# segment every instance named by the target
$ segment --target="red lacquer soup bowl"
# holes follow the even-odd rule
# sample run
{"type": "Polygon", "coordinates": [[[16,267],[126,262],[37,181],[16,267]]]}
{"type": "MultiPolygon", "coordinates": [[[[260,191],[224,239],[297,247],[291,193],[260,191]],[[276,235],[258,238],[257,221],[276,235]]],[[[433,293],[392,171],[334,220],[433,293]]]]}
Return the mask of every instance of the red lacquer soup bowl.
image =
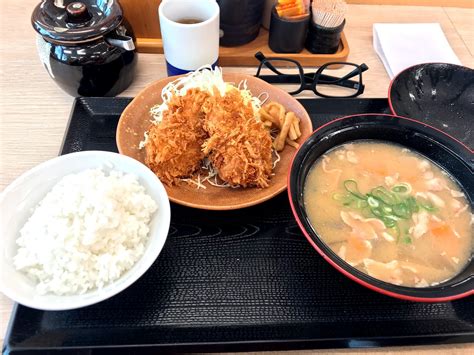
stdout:
{"type": "Polygon", "coordinates": [[[449,301],[474,294],[474,262],[472,256],[472,250],[470,261],[462,271],[452,278],[435,286],[419,288],[399,286],[376,279],[364,273],[349,265],[327,246],[320,237],[311,223],[306,212],[303,197],[305,181],[311,168],[320,157],[333,148],[342,144],[360,140],[373,140],[397,144],[405,147],[426,157],[447,172],[461,187],[472,209],[474,194],[474,160],[472,151],[461,142],[441,131],[424,123],[411,119],[396,116],[375,114],[367,114],[344,117],[333,121],[317,129],[302,145],[295,156],[291,165],[288,177],[288,191],[291,207],[299,226],[310,243],[322,257],[338,270],[351,279],[371,289],[387,295],[407,300],[426,302],[436,302],[449,301]]]}

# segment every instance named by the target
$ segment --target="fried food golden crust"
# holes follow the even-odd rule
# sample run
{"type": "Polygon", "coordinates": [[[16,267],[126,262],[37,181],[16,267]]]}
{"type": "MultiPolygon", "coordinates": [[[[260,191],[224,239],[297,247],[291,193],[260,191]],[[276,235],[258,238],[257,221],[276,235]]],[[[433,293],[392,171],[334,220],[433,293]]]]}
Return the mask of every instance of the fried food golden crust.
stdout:
{"type": "Polygon", "coordinates": [[[250,103],[245,104],[243,98],[237,90],[232,90],[223,97],[217,94],[211,97],[203,104],[203,110],[206,114],[204,121],[204,129],[209,133],[209,139],[203,144],[204,152],[209,158],[218,172],[220,178],[232,186],[239,186],[246,187],[253,186],[268,187],[272,169],[272,142],[270,134],[262,122],[256,120],[254,112],[250,103]]]}
{"type": "Polygon", "coordinates": [[[196,89],[188,91],[185,96],[175,96],[168,104],[168,108],[163,114],[162,123],[151,126],[148,132],[148,137],[145,147],[146,155],[145,162],[150,169],[159,177],[161,181],[168,185],[176,184],[180,178],[188,177],[200,168],[204,153],[201,147],[207,137],[207,133],[203,128],[204,116],[201,107],[204,102],[209,96],[208,94],[196,89]]]}

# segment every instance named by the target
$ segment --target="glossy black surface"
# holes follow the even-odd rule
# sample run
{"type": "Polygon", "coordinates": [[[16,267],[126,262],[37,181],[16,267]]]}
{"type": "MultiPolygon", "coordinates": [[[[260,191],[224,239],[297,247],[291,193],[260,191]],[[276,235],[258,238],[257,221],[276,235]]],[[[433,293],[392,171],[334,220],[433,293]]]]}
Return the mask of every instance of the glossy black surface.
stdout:
{"type": "Polygon", "coordinates": [[[114,96],[125,90],[133,81],[135,74],[137,60],[131,32],[122,16],[122,9],[116,0],[104,0],[64,1],[64,7],[57,7],[54,0],[44,0],[35,9],[32,15],[32,26],[39,34],[37,40],[37,48],[40,59],[51,78],[65,91],[72,96],[114,96]]]}
{"type": "MultiPolygon", "coordinates": [[[[59,312],[43,312],[19,306],[14,310],[4,352],[15,354],[43,353],[47,350],[78,354],[115,354],[135,352],[155,354],[159,351],[238,351],[341,347],[366,347],[394,345],[446,343],[474,341],[474,311],[471,298],[447,303],[421,304],[398,300],[375,293],[348,279],[335,270],[316,253],[301,233],[292,215],[286,192],[258,206],[234,211],[202,211],[172,204],[172,223],[169,237],[161,254],[149,271],[131,287],[107,301],[78,310],[59,312]]],[[[95,149],[116,151],[115,133],[118,117],[131,99],[80,98],[76,100],[61,153],[95,149]]],[[[317,127],[337,117],[359,112],[388,112],[387,100],[346,100],[329,99],[325,100],[301,100],[317,127]]]]}
{"type": "Polygon", "coordinates": [[[306,39],[305,46],[311,53],[324,54],[331,54],[336,53],[339,47],[340,40],[341,34],[345,25],[345,19],[339,26],[332,28],[327,28],[319,25],[310,20],[310,22],[308,30],[308,34],[306,39]]]}
{"type": "Polygon", "coordinates": [[[474,148],[474,70],[469,68],[451,64],[435,63],[427,63],[413,66],[407,69],[394,78],[390,88],[389,97],[394,114],[417,119],[426,122],[434,119],[441,123],[441,129],[448,133],[455,135],[461,141],[472,149],[474,148]]]}
{"type": "Polygon", "coordinates": [[[35,8],[32,14],[31,21],[34,29],[43,37],[51,41],[58,42],[72,42],[83,41],[99,37],[117,28],[121,23],[123,18],[121,8],[117,0],[64,0],[64,8],[55,6],[55,0],[43,0],[35,8]],[[75,19],[67,12],[67,6],[75,2],[80,2],[88,9],[86,14],[75,19]]]}
{"type": "Polygon", "coordinates": [[[280,17],[274,8],[272,8],[269,32],[269,39],[268,44],[274,53],[298,53],[303,50],[308,29],[309,15],[304,18],[296,20],[290,20],[280,17]]]}
{"type": "Polygon", "coordinates": [[[462,188],[471,206],[474,206],[474,165],[472,161],[473,156],[467,148],[438,131],[418,122],[388,115],[357,115],[335,121],[314,132],[310,138],[302,145],[295,158],[291,169],[290,186],[290,195],[295,208],[295,212],[313,241],[331,260],[357,278],[380,289],[405,296],[428,299],[450,297],[466,293],[474,289],[474,261],[471,256],[471,261],[462,272],[453,278],[437,286],[425,288],[413,288],[397,286],[377,280],[352,267],[337,256],[318,236],[305,211],[303,196],[303,190],[308,172],[313,166],[316,160],[329,150],[342,144],[359,140],[374,140],[397,144],[416,152],[420,153],[445,170],[462,188]]]}
{"type": "Polygon", "coordinates": [[[216,0],[220,8],[220,30],[222,31],[222,35],[220,39],[220,45],[225,46],[239,46],[250,42],[257,37],[260,29],[265,1],[266,0],[216,0]]]}
{"type": "Polygon", "coordinates": [[[130,51],[110,45],[104,39],[89,43],[84,43],[77,46],[69,46],[58,44],[45,43],[45,49],[49,55],[49,68],[48,73],[62,89],[72,96],[114,96],[125,90],[132,82],[135,76],[137,59],[137,55],[134,51],[130,51]]]}

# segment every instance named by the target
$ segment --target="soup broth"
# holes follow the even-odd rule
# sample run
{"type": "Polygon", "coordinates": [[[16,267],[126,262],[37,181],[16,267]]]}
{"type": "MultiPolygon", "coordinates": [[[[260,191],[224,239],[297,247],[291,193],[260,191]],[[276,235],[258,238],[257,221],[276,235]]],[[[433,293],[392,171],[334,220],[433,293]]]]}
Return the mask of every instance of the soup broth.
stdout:
{"type": "Polygon", "coordinates": [[[425,287],[432,286],[452,278],[466,266],[471,257],[473,240],[472,211],[468,201],[458,185],[440,168],[419,154],[399,146],[373,141],[361,141],[337,147],[321,157],[310,170],[304,186],[304,203],[310,222],[322,240],[341,258],[357,269],[373,277],[393,284],[414,287],[425,287]]]}

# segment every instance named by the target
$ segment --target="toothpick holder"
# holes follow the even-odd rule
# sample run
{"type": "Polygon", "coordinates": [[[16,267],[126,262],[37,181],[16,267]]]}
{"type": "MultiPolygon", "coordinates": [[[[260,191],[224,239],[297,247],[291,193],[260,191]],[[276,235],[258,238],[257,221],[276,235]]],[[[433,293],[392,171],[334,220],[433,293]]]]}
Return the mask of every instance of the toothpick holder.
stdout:
{"type": "Polygon", "coordinates": [[[311,53],[316,54],[331,54],[336,53],[339,47],[340,40],[341,34],[345,25],[345,19],[339,26],[331,28],[324,27],[319,25],[315,23],[311,20],[309,25],[307,38],[306,39],[305,46],[311,53]]]}

